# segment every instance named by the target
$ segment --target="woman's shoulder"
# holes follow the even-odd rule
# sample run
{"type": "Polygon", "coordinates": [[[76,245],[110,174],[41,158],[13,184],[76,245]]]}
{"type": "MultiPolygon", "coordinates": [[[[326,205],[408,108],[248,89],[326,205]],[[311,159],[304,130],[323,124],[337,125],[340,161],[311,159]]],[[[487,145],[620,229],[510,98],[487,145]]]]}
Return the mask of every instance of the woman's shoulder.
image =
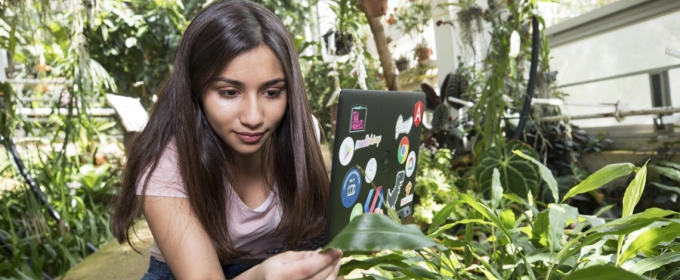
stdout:
{"type": "Polygon", "coordinates": [[[165,146],[162,151],[154,170],[151,170],[153,166],[146,166],[142,176],[138,182],[137,191],[138,196],[142,194],[142,188],[148,177],[148,184],[145,195],[152,196],[177,197],[186,197],[186,193],[181,178],[176,142],[172,138],[165,146]]]}

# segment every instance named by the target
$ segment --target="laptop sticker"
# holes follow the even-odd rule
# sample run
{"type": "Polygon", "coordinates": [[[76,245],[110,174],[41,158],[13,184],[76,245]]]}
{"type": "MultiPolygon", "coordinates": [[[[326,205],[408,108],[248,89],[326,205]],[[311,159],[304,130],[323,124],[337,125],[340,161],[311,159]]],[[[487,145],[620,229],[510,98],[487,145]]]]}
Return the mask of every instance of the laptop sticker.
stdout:
{"type": "Polygon", "coordinates": [[[378,210],[382,208],[383,199],[383,195],[382,186],[380,186],[378,187],[376,192],[375,189],[371,189],[364,205],[364,212],[367,213],[373,213],[376,209],[376,205],[378,210]],[[375,190],[375,194],[374,196],[374,192],[375,190]]]}
{"type": "Polygon", "coordinates": [[[397,211],[397,214],[400,219],[402,219],[412,214],[413,212],[411,207],[409,206],[407,206],[397,211]]]}
{"type": "Polygon", "coordinates": [[[352,107],[351,115],[350,128],[350,133],[356,132],[360,132],[365,130],[366,121],[367,113],[367,107],[363,106],[356,106],[352,107]]]}
{"type": "Polygon", "coordinates": [[[415,151],[411,151],[408,155],[406,162],[405,169],[406,175],[407,177],[411,177],[415,169],[416,163],[416,156],[415,151]]]}
{"type": "Polygon", "coordinates": [[[339,152],[340,163],[344,166],[346,166],[351,160],[353,156],[354,152],[354,142],[352,138],[350,137],[346,137],[348,138],[345,138],[340,147],[339,152]]]}
{"type": "Polygon", "coordinates": [[[360,204],[362,203],[356,203],[354,206],[350,215],[350,221],[354,219],[356,217],[363,214],[364,213],[363,206],[360,204]]]}
{"type": "Polygon", "coordinates": [[[424,108],[423,102],[419,101],[414,105],[414,116],[413,122],[416,127],[418,127],[422,120],[424,108]]]}
{"type": "Polygon", "coordinates": [[[365,169],[365,178],[367,183],[371,183],[375,177],[377,170],[377,161],[375,158],[371,158],[368,162],[365,169]]]}
{"type": "Polygon", "coordinates": [[[413,198],[413,194],[410,194],[410,191],[412,187],[412,183],[410,182],[406,185],[405,194],[406,195],[400,202],[400,206],[404,206],[409,203],[412,202],[413,198]]]}
{"type": "Polygon", "coordinates": [[[400,190],[405,178],[405,172],[403,171],[399,171],[396,176],[396,180],[394,188],[390,190],[388,190],[387,199],[387,203],[391,208],[395,208],[398,197],[400,190]]]}
{"type": "Polygon", "coordinates": [[[404,120],[402,115],[399,115],[396,125],[395,139],[398,139],[399,134],[408,134],[410,131],[413,124],[413,118],[412,116],[405,120],[404,120]]]}
{"type": "Polygon", "coordinates": [[[356,201],[360,192],[361,186],[361,175],[360,171],[356,168],[351,168],[344,178],[341,190],[341,198],[343,206],[347,208],[351,207],[356,201]]]}
{"type": "Polygon", "coordinates": [[[399,145],[399,149],[397,154],[398,158],[399,164],[403,164],[406,161],[408,152],[409,152],[409,142],[408,137],[404,136],[401,140],[399,145]]]}
{"type": "Polygon", "coordinates": [[[381,142],[382,136],[379,135],[377,136],[373,134],[367,134],[363,140],[357,140],[355,146],[355,150],[356,150],[367,147],[371,145],[376,145],[377,148],[381,142]]]}

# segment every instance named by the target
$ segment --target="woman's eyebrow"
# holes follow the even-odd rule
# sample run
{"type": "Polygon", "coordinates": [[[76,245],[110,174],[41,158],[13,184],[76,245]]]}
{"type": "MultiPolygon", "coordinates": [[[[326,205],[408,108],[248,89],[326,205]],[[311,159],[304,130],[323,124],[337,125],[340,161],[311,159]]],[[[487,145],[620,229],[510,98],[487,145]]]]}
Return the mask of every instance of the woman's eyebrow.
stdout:
{"type": "Polygon", "coordinates": [[[281,78],[278,78],[274,79],[264,82],[261,87],[263,88],[265,87],[269,87],[277,84],[283,82],[285,83],[285,79],[281,78]]]}
{"type": "MultiPolygon", "coordinates": [[[[223,77],[220,77],[216,78],[216,81],[220,81],[234,85],[241,87],[245,86],[245,83],[244,83],[240,81],[227,78],[223,77]]],[[[282,82],[286,83],[284,78],[276,78],[271,80],[270,80],[263,83],[260,87],[260,88],[264,88],[272,86],[282,82]]]]}

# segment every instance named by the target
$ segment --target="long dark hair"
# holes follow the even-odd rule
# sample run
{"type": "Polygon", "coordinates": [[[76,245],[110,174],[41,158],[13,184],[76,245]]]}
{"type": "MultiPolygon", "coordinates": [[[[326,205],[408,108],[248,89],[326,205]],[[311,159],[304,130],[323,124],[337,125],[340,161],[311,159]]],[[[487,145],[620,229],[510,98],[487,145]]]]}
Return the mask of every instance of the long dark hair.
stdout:
{"type": "Polygon", "coordinates": [[[236,258],[244,253],[236,249],[229,237],[229,228],[236,226],[227,224],[226,202],[230,200],[224,187],[229,180],[229,153],[224,143],[210,126],[203,111],[201,95],[209,84],[232,59],[259,46],[267,46],[278,58],[285,75],[287,90],[287,108],[281,123],[268,143],[263,146],[263,162],[274,176],[279,203],[283,214],[277,233],[284,234],[292,246],[296,246],[306,239],[318,237],[324,232],[328,195],[328,178],[315,134],[297,55],[291,36],[282,23],[272,12],[257,4],[241,0],[215,2],[197,14],[185,32],[176,53],[173,70],[160,91],[158,101],[153,107],[147,124],[127,148],[127,162],[123,177],[122,189],[117,199],[111,225],[112,231],[119,242],[130,242],[128,230],[141,212],[143,200],[135,194],[137,185],[142,184],[145,192],[148,181],[142,183],[140,178],[146,169],[152,174],[164,149],[173,138],[177,147],[179,172],[193,211],[212,241],[221,260],[236,258]]]}

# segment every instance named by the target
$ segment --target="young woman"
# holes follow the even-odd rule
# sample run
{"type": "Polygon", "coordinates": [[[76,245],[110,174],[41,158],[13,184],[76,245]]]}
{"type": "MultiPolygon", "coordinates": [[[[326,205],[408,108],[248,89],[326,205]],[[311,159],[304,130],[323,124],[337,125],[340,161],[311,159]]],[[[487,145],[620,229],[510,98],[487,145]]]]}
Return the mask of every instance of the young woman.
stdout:
{"type": "Polygon", "coordinates": [[[188,27],[178,47],[173,70],[160,92],[145,128],[129,147],[122,188],[112,219],[112,231],[119,242],[129,241],[128,230],[139,215],[144,214],[154,237],[150,267],[144,279],[221,279],[236,276],[245,279],[336,279],[342,252],[295,251],[302,248],[317,249],[324,230],[328,195],[328,180],[314,130],[295,48],[290,35],[277,17],[262,6],[241,0],[214,2],[198,14],[188,27]],[[243,259],[266,258],[264,262],[250,268],[243,259]]]}

